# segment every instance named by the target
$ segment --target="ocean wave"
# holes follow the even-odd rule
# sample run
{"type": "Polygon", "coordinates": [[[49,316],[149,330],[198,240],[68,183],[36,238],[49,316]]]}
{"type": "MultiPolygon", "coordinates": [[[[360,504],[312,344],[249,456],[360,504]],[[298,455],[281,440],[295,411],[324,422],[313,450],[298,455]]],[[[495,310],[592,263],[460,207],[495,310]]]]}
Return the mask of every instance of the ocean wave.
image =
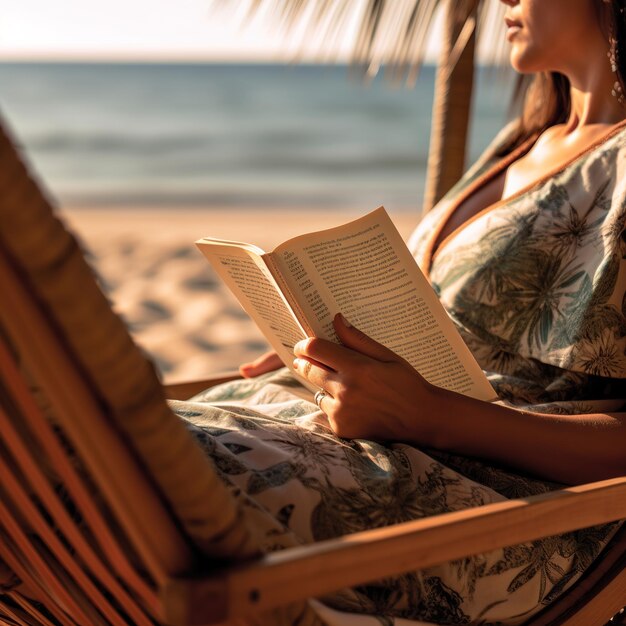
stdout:
{"type": "Polygon", "coordinates": [[[119,152],[149,154],[155,151],[174,151],[206,149],[216,142],[212,137],[195,134],[154,136],[142,135],[99,133],[92,132],[83,134],[64,132],[51,132],[44,134],[24,137],[25,148],[43,153],[54,152],[91,152],[96,153],[119,152]]]}
{"type": "Polygon", "coordinates": [[[255,158],[248,155],[238,158],[238,168],[260,172],[281,170],[287,173],[302,172],[318,175],[324,175],[332,177],[350,174],[365,174],[373,172],[392,172],[420,171],[424,170],[427,164],[427,157],[423,155],[399,155],[395,152],[387,154],[378,153],[369,155],[365,154],[328,155],[312,158],[310,154],[304,150],[300,153],[286,156],[282,154],[266,154],[261,158],[255,158]]]}
{"type": "Polygon", "coordinates": [[[374,197],[369,193],[356,190],[343,193],[335,189],[291,192],[280,189],[273,192],[259,190],[218,192],[210,190],[181,193],[168,191],[156,192],[148,190],[128,191],[123,190],[100,193],[78,192],[59,194],[64,207],[131,207],[144,208],[175,207],[206,209],[248,208],[261,210],[270,207],[274,208],[307,209],[371,207],[384,203],[390,204],[399,209],[413,209],[419,206],[422,192],[420,187],[413,192],[397,195],[388,203],[389,198],[374,197]]]}
{"type": "Polygon", "coordinates": [[[123,164],[125,158],[141,158],[142,171],[162,174],[191,176],[209,172],[228,172],[235,169],[241,172],[261,172],[308,173],[313,176],[330,176],[353,175],[391,171],[422,171],[427,165],[427,155],[416,152],[403,154],[394,146],[373,150],[372,146],[343,142],[315,143],[303,140],[301,136],[282,133],[275,137],[268,132],[253,138],[247,137],[243,140],[197,134],[183,134],[154,136],[126,135],[103,133],[82,133],[51,132],[24,138],[23,147],[38,157],[76,159],[82,156],[102,159],[101,165],[108,168],[123,164]]]}

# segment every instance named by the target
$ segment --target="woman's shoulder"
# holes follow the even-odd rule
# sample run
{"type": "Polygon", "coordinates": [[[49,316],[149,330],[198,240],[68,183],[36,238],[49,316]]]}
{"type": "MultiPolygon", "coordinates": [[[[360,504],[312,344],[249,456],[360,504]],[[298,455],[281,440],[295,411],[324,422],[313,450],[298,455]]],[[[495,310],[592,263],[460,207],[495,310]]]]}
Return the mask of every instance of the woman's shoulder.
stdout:
{"type": "Polygon", "coordinates": [[[492,159],[496,157],[504,156],[506,147],[511,146],[513,140],[520,137],[521,119],[516,118],[507,122],[493,138],[481,155],[477,161],[492,159]]]}
{"type": "Polygon", "coordinates": [[[519,133],[519,129],[520,123],[518,118],[506,124],[494,137],[480,155],[466,171],[453,187],[448,191],[442,200],[448,200],[455,197],[459,194],[476,179],[499,161],[506,156],[507,151],[505,149],[519,133]]]}
{"type": "Polygon", "coordinates": [[[450,205],[469,185],[496,164],[502,157],[500,153],[505,146],[519,133],[519,120],[517,119],[506,124],[495,136],[477,159],[462,176],[444,195],[430,211],[422,215],[418,224],[408,240],[409,248],[419,264],[423,267],[426,263],[424,252],[428,247],[435,224],[440,221],[450,205]]]}
{"type": "Polygon", "coordinates": [[[511,143],[515,136],[519,134],[520,120],[516,119],[507,123],[495,136],[490,142],[477,159],[470,167],[463,176],[461,180],[474,179],[477,173],[481,171],[501,158],[505,157],[504,148],[511,143]]]}
{"type": "MultiPolygon", "coordinates": [[[[541,132],[527,133],[521,133],[521,122],[519,118],[506,124],[492,140],[484,151],[450,191],[449,195],[454,197],[474,181],[503,159],[507,158],[511,153],[525,145],[532,147],[549,147],[562,142],[565,124],[551,126],[541,132]]],[[[599,158],[603,160],[608,159],[614,161],[614,165],[626,158],[626,119],[612,126],[594,129],[595,134],[590,134],[591,140],[587,137],[582,137],[580,144],[571,146],[568,153],[561,159],[555,158],[555,166],[559,162],[569,164],[576,162],[580,164],[585,161],[599,158]]]]}

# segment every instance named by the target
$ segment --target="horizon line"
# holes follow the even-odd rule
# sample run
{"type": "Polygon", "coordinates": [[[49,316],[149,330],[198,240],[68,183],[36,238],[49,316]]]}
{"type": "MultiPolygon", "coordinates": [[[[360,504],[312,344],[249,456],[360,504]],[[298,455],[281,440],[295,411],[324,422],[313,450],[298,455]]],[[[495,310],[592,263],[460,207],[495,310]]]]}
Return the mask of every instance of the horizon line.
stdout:
{"type": "MultiPolygon", "coordinates": [[[[359,67],[359,62],[344,58],[338,59],[318,58],[287,58],[268,55],[269,56],[240,57],[192,55],[127,55],[123,54],[105,55],[86,55],[72,54],[62,55],[46,54],[24,55],[6,55],[0,52],[0,64],[7,64],[11,63],[22,64],[32,63],[53,64],[153,64],[174,65],[178,64],[217,65],[275,65],[294,66],[301,65],[350,66],[359,67]]],[[[436,66],[438,61],[437,57],[426,57],[421,66],[436,66]]],[[[478,58],[477,67],[504,67],[506,66],[482,61],[478,58]]],[[[381,69],[387,64],[381,63],[381,69]]]]}

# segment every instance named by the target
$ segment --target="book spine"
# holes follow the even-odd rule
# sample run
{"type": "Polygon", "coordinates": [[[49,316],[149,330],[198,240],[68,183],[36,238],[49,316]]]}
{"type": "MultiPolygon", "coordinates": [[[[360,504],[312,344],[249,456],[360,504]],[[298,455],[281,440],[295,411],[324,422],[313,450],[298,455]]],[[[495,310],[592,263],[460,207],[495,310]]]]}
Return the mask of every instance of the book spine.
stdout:
{"type": "Polygon", "coordinates": [[[291,308],[298,321],[308,336],[314,336],[314,333],[303,310],[277,265],[274,260],[271,254],[265,254],[262,258],[291,308]]]}

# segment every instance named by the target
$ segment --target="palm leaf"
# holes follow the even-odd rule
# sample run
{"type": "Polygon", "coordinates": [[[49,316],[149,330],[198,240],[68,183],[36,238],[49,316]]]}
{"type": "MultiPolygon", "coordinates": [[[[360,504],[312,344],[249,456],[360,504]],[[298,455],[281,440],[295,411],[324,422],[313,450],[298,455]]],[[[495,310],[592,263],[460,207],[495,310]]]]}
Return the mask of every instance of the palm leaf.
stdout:
{"type": "MultiPolygon", "coordinates": [[[[339,43],[350,37],[355,38],[350,61],[367,75],[375,75],[381,67],[386,66],[395,78],[414,82],[425,55],[426,47],[437,14],[446,4],[459,24],[457,43],[451,62],[461,54],[474,28],[477,32],[483,60],[490,64],[503,64],[507,57],[504,33],[503,15],[506,7],[500,2],[484,0],[248,0],[246,15],[251,18],[261,13],[271,18],[282,35],[298,35],[304,45],[315,41],[321,56],[332,58],[340,47],[339,43]],[[472,15],[478,4],[477,19],[466,17],[472,15]]],[[[214,5],[225,6],[241,4],[235,0],[213,0],[214,5]]]]}

